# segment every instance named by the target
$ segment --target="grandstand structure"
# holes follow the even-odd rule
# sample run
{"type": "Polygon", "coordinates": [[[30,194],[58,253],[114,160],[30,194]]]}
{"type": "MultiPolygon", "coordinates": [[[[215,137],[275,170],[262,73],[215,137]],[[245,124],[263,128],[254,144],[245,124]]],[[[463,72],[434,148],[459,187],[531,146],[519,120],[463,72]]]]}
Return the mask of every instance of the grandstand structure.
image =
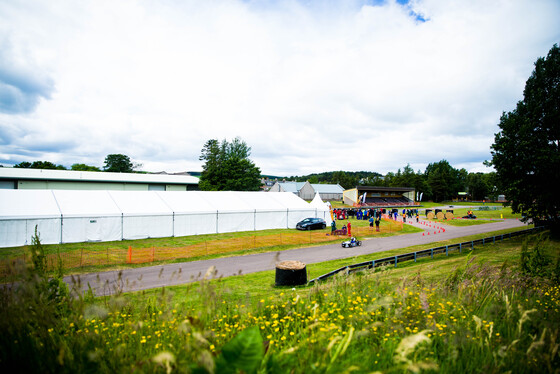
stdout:
{"type": "Polygon", "coordinates": [[[343,196],[344,203],[355,207],[401,207],[419,205],[415,201],[415,189],[406,187],[390,187],[368,186],[361,186],[344,191],[343,196]]]}

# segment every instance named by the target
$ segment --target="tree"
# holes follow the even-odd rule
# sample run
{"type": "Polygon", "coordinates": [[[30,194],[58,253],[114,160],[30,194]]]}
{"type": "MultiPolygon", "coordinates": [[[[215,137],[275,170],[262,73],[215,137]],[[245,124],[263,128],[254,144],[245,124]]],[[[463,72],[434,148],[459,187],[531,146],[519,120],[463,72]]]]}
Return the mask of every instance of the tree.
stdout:
{"type": "Polygon", "coordinates": [[[345,189],[349,189],[354,188],[358,185],[360,179],[359,175],[353,174],[348,173],[343,171],[337,171],[333,172],[331,182],[333,184],[338,184],[345,189]]]}
{"type": "Polygon", "coordinates": [[[260,177],[260,169],[249,159],[251,148],[243,141],[239,138],[235,138],[231,143],[224,139],[221,143],[214,139],[208,140],[204,145],[199,160],[204,161],[203,170],[200,177],[199,186],[200,190],[206,190],[223,191],[227,190],[234,191],[259,191],[261,186],[260,177]]]}
{"type": "Polygon", "coordinates": [[[535,63],[535,68],[525,85],[523,100],[518,102],[514,111],[502,114],[499,125],[500,130],[496,135],[491,149],[492,159],[486,164],[494,167],[501,190],[510,202],[514,213],[522,213],[526,220],[540,218],[559,220],[560,196],[557,191],[560,184],[560,50],[556,43],[549,52],[546,58],[541,57],[535,63]]]}
{"type": "Polygon", "coordinates": [[[210,139],[205,143],[199,160],[204,161],[203,170],[199,182],[199,188],[202,190],[218,190],[224,175],[222,175],[222,159],[220,149],[220,143],[215,139],[210,139]]]}
{"type": "Polygon", "coordinates": [[[93,171],[97,172],[101,171],[98,167],[89,165],[76,163],[76,164],[71,165],[71,170],[76,171],[93,171]]]}
{"type": "Polygon", "coordinates": [[[460,191],[464,190],[466,183],[467,171],[463,169],[458,170],[454,168],[446,160],[442,160],[436,163],[430,163],[427,167],[425,173],[426,180],[429,187],[429,193],[426,199],[432,199],[435,201],[443,201],[452,199],[460,191]]]}
{"type": "Polygon", "coordinates": [[[57,165],[49,161],[34,161],[33,163],[27,162],[22,162],[18,164],[14,165],[14,168],[22,168],[43,169],[64,170],[67,168],[62,165],[57,165]]]}
{"type": "Polygon", "coordinates": [[[26,161],[13,165],[15,166],[12,167],[17,168],[31,168],[31,163],[26,161]]]}
{"type": "Polygon", "coordinates": [[[111,172],[130,173],[134,172],[135,165],[133,164],[128,156],[120,154],[108,154],[105,159],[105,164],[103,168],[104,172],[111,172]]]}
{"type": "Polygon", "coordinates": [[[467,177],[467,187],[469,195],[472,200],[483,200],[487,198],[491,191],[491,187],[488,183],[488,179],[486,179],[483,173],[480,172],[476,173],[469,173],[467,177]]]}

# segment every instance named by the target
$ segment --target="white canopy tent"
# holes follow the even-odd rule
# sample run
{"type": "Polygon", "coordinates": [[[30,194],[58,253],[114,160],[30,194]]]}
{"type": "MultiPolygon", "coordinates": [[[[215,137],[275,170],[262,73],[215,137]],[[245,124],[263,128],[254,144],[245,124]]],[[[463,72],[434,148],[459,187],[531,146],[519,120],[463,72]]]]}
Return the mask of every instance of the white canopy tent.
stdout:
{"type": "Polygon", "coordinates": [[[43,243],[58,243],[61,239],[61,225],[62,219],[60,210],[50,190],[6,190],[2,189],[0,192],[0,246],[4,247],[25,245],[31,243],[31,238],[34,234],[35,226],[40,234],[40,238],[43,243]]]}
{"type": "Polygon", "coordinates": [[[121,223],[122,217],[121,211],[107,191],[90,191],[87,199],[84,199],[84,194],[80,191],[69,190],[62,193],[53,190],[54,194],[54,199],[60,209],[62,220],[62,241],[68,243],[72,242],[95,241],[109,241],[122,239],[122,227],[121,223]]]}
{"type": "Polygon", "coordinates": [[[321,198],[319,193],[317,192],[314,198],[309,204],[314,208],[317,210],[317,217],[325,219],[326,223],[330,225],[332,221],[330,211],[330,204],[328,203],[323,202],[322,198],[321,198]]]}
{"type": "Polygon", "coordinates": [[[284,228],[295,228],[296,223],[307,217],[323,217],[330,225],[330,214],[324,206],[313,206],[289,192],[269,194],[257,192],[149,191],[38,190],[0,190],[0,248],[30,244],[36,224],[40,233],[41,243],[48,244],[94,241],[111,241],[115,240],[178,236],[284,228]]]}

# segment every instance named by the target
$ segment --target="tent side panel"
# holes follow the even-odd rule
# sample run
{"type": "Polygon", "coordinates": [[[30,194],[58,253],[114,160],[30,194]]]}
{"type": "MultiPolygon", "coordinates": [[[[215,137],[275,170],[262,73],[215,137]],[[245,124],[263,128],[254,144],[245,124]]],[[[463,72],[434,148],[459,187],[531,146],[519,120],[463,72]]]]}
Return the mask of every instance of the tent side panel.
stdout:
{"type": "Polygon", "coordinates": [[[219,212],[218,217],[218,232],[221,233],[228,232],[249,231],[253,231],[255,227],[254,222],[255,215],[254,210],[250,212],[219,212]]]}
{"type": "Polygon", "coordinates": [[[26,220],[2,220],[0,223],[0,247],[4,247],[21,246],[26,244],[27,238],[27,225],[26,220]]]}
{"type": "Polygon", "coordinates": [[[63,222],[63,237],[62,239],[64,243],[70,243],[94,241],[112,241],[121,240],[121,217],[64,217],[63,222]]]}
{"type": "Polygon", "coordinates": [[[181,214],[175,215],[175,236],[184,236],[216,233],[216,212],[212,213],[181,214]]]}
{"type": "Polygon", "coordinates": [[[123,216],[123,239],[139,239],[159,237],[173,237],[173,215],[155,215],[153,216],[123,216]]]}
{"type": "Polygon", "coordinates": [[[31,244],[31,239],[34,234],[35,226],[37,226],[37,231],[38,231],[40,240],[42,244],[59,244],[61,237],[61,217],[57,218],[40,219],[32,220],[26,220],[27,228],[27,233],[26,244],[31,244]]]}
{"type": "Polygon", "coordinates": [[[282,210],[280,211],[266,211],[256,212],[256,222],[255,226],[256,230],[277,229],[282,229],[287,227],[287,210],[282,210]]]}

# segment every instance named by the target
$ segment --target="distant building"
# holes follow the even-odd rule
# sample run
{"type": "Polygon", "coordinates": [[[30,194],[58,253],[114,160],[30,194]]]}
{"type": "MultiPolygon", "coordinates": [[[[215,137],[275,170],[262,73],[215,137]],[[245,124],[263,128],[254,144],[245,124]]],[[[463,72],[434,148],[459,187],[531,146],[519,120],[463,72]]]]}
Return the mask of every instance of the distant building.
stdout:
{"type": "Polygon", "coordinates": [[[361,186],[353,189],[345,190],[343,200],[345,204],[353,206],[370,206],[383,207],[404,206],[415,205],[415,192],[414,188],[398,187],[387,187],[365,186],[361,186]]]}
{"type": "Polygon", "coordinates": [[[62,190],[136,190],[177,191],[198,190],[198,178],[188,175],[149,174],[139,173],[118,173],[40,169],[10,168],[2,167],[0,171],[0,189],[39,189],[62,190]]]}
{"type": "Polygon", "coordinates": [[[304,182],[294,182],[290,181],[286,182],[277,182],[270,188],[269,192],[291,192],[305,200],[312,200],[318,192],[322,200],[341,200],[343,195],[344,190],[339,184],[310,184],[308,181],[304,182]]]}

